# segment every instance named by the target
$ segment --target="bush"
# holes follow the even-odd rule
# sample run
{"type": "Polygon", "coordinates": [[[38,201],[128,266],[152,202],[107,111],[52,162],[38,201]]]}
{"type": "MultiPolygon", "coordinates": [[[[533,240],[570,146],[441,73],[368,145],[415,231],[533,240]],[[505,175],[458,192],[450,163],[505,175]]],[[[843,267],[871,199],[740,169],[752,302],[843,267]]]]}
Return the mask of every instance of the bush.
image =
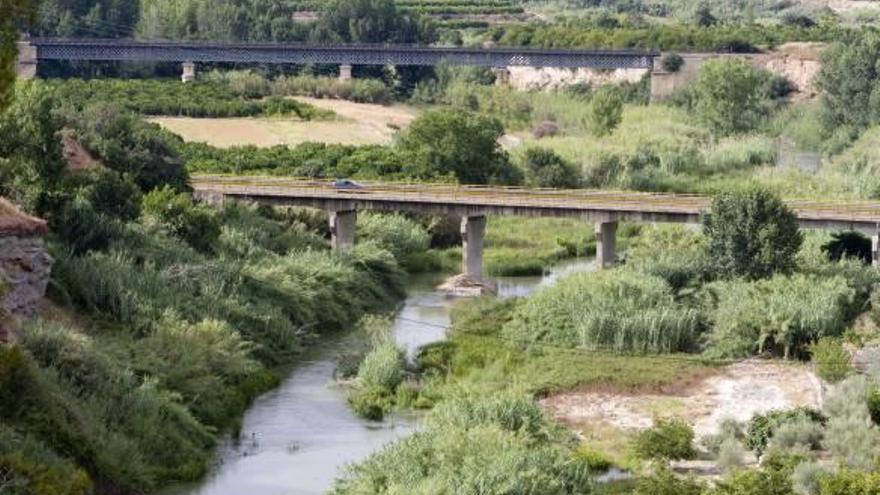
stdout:
{"type": "Polygon", "coordinates": [[[733,471],[743,466],[745,462],[744,457],[745,451],[741,443],[736,438],[726,438],[719,446],[716,463],[719,468],[726,472],[733,471]]]}
{"type": "Polygon", "coordinates": [[[384,388],[393,392],[403,379],[403,372],[404,364],[402,352],[393,343],[387,343],[378,346],[368,353],[359,367],[357,378],[359,386],[366,388],[384,388]]]}
{"type": "Polygon", "coordinates": [[[705,62],[700,69],[698,77],[692,88],[695,111],[700,120],[719,136],[751,131],[756,128],[762,118],[765,104],[761,86],[762,76],[742,59],[717,59],[705,62]]]}
{"type": "Polygon", "coordinates": [[[755,414],[748,423],[746,437],[746,446],[759,457],[763,455],[777,430],[781,425],[790,422],[797,422],[802,425],[805,421],[821,425],[825,423],[826,418],[820,412],[807,408],[795,408],[791,409],[771,411],[765,414],[755,414]]]}
{"type": "Polygon", "coordinates": [[[727,357],[743,357],[759,353],[768,352],[790,358],[806,354],[810,345],[824,337],[839,336],[844,330],[850,317],[854,294],[842,277],[824,278],[801,275],[777,276],[770,279],[755,282],[735,281],[712,286],[717,298],[717,305],[712,315],[714,325],[708,337],[708,350],[713,355],[727,357]]]}
{"type": "Polygon", "coordinates": [[[853,371],[850,361],[850,355],[843,346],[841,340],[835,338],[825,337],[820,339],[815,343],[810,346],[810,350],[817,374],[826,381],[831,382],[837,382],[843,379],[853,371]]]}
{"type": "Polygon", "coordinates": [[[711,279],[712,269],[706,245],[706,238],[698,233],[689,231],[679,226],[666,225],[643,229],[626,250],[626,267],[665,280],[673,290],[678,291],[685,288],[694,288],[711,279]]]}
{"type": "Polygon", "coordinates": [[[633,452],[639,457],[645,459],[663,459],[667,460],[690,459],[694,458],[696,453],[693,447],[694,433],[692,427],[683,421],[674,419],[655,419],[653,427],[638,433],[633,442],[633,452]]]}
{"type": "Polygon", "coordinates": [[[803,241],[795,215],[776,195],[764,189],[754,187],[715,196],[703,220],[704,232],[709,241],[708,249],[719,272],[727,276],[741,276],[752,279],[766,277],[777,272],[788,273],[794,268],[794,259],[803,241]]]}
{"type": "Polygon", "coordinates": [[[870,416],[872,420],[875,425],[880,426],[880,388],[876,387],[869,392],[868,401],[868,407],[870,416]]]}
{"type": "Polygon", "coordinates": [[[377,386],[356,390],[349,398],[349,402],[357,415],[363,418],[374,421],[381,421],[386,413],[390,412],[394,405],[394,398],[391,391],[385,387],[377,386]]]}
{"type": "Polygon", "coordinates": [[[704,486],[692,478],[684,478],[677,476],[667,465],[660,463],[656,463],[654,472],[650,476],[639,478],[638,482],[633,493],[635,495],[702,495],[704,486]]]}
{"type": "Polygon", "coordinates": [[[531,187],[548,188],[577,188],[581,183],[578,171],[573,166],[551,150],[542,148],[529,148],[524,152],[522,168],[526,171],[527,182],[531,187]]]}
{"type": "Polygon", "coordinates": [[[684,351],[693,347],[699,326],[699,317],[696,311],[683,307],[675,301],[670,287],[661,279],[629,271],[614,270],[587,274],[575,274],[560,280],[552,286],[544,289],[519,304],[512,320],[502,328],[504,337],[521,342],[538,342],[594,350],[608,350],[616,352],[651,353],[684,351]]]}
{"type": "Polygon", "coordinates": [[[190,196],[184,193],[178,193],[166,186],[148,193],[144,198],[143,205],[144,215],[187,243],[195,249],[199,251],[208,253],[213,251],[221,232],[220,225],[213,210],[193,202],[190,196]]]}
{"type": "Polygon", "coordinates": [[[856,470],[842,469],[833,474],[827,474],[819,478],[818,483],[818,495],[874,495],[880,492],[880,473],[876,472],[861,472],[856,470]]]}
{"type": "Polygon", "coordinates": [[[429,246],[429,237],[425,228],[420,224],[400,214],[386,214],[366,213],[359,215],[357,223],[358,235],[365,239],[375,242],[378,246],[389,251],[400,261],[404,260],[408,255],[427,250],[429,246]]]}
{"type": "Polygon", "coordinates": [[[661,60],[661,67],[666,71],[671,73],[675,73],[679,71],[684,64],[684,60],[679,54],[675,53],[671,53],[664,56],[661,60]]]}
{"type": "Polygon", "coordinates": [[[619,125],[622,120],[623,104],[619,89],[613,86],[604,86],[594,93],[590,103],[589,128],[594,135],[598,137],[604,136],[612,133],[619,125]]]}
{"type": "Polygon", "coordinates": [[[496,493],[503,489],[512,493],[538,493],[553,495],[589,492],[590,478],[586,464],[575,456],[576,440],[565,430],[546,419],[541,408],[528,397],[509,392],[479,397],[471,396],[443,400],[429,415],[423,430],[389,444],[363,461],[348,467],[331,492],[337,494],[382,493],[496,493]]]}

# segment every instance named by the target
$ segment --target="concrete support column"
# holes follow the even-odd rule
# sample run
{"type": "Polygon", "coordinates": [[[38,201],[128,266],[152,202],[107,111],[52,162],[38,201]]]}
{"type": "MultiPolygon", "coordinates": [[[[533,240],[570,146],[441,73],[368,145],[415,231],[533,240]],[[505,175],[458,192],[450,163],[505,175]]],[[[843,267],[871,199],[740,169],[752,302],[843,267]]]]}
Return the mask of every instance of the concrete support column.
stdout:
{"type": "Polygon", "coordinates": [[[462,218],[461,225],[461,232],[463,241],[462,250],[462,270],[464,274],[478,279],[482,279],[483,265],[482,260],[484,239],[486,226],[486,216],[469,216],[462,218]]]}
{"type": "Polygon", "coordinates": [[[352,79],[352,65],[348,64],[343,64],[339,66],[339,81],[348,81],[352,79]]]}
{"type": "Polygon", "coordinates": [[[608,222],[599,222],[595,224],[595,232],[597,241],[596,250],[596,261],[598,268],[603,269],[612,266],[616,260],[616,232],[618,224],[615,220],[608,222]]]}
{"type": "Polygon", "coordinates": [[[195,63],[191,62],[184,62],[182,65],[182,73],[181,80],[185,83],[195,81],[196,77],[196,68],[195,63]]]}
{"type": "Polygon", "coordinates": [[[356,210],[349,210],[345,211],[338,211],[330,212],[329,221],[331,236],[331,246],[334,251],[340,251],[349,249],[354,246],[356,227],[356,210]]]}
{"type": "Polygon", "coordinates": [[[880,232],[875,232],[871,237],[871,248],[872,266],[875,268],[880,268],[880,232]]]}
{"type": "Polygon", "coordinates": [[[20,79],[30,80],[35,78],[37,74],[37,66],[38,62],[37,53],[37,47],[27,42],[18,42],[17,47],[18,51],[16,67],[16,74],[20,79]]]}
{"type": "Polygon", "coordinates": [[[495,67],[491,70],[495,76],[495,86],[508,86],[510,83],[510,70],[506,67],[495,67]]]}

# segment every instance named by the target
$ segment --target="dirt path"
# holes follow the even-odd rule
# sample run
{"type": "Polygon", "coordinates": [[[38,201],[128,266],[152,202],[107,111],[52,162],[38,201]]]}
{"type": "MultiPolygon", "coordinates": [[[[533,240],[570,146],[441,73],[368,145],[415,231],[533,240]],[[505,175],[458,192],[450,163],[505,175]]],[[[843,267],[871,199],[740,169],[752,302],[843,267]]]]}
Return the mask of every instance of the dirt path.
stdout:
{"type": "Polygon", "coordinates": [[[182,137],[187,141],[203,142],[220,147],[243,145],[254,145],[262,147],[277,145],[294,145],[308,141],[354,145],[390,143],[396,130],[407,126],[417,115],[417,109],[400,105],[385,106],[370,104],[362,104],[341,100],[316,99],[300,97],[296,99],[318,107],[333,110],[339,118],[326,121],[306,121],[284,118],[235,118],[199,119],[180,117],[158,117],[150,119],[182,137]]]}
{"type": "Polygon", "coordinates": [[[821,406],[822,388],[820,382],[811,371],[799,364],[752,360],[748,360],[728,366],[720,374],[707,378],[681,395],[624,395],[605,393],[575,392],[556,395],[543,400],[542,405],[557,419],[576,428],[588,425],[593,428],[599,425],[620,430],[636,430],[651,427],[653,415],[670,415],[684,419],[694,426],[697,437],[715,433],[722,420],[730,418],[745,422],[754,414],[776,409],[804,406],[817,407],[821,406]]]}

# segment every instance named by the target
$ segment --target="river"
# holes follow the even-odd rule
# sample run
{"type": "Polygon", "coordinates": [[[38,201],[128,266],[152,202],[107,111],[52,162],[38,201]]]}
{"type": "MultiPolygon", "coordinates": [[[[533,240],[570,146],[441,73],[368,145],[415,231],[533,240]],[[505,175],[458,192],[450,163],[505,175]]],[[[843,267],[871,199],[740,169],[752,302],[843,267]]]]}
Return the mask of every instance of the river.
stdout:
{"type": "MultiPolygon", "coordinates": [[[[418,425],[418,415],[413,413],[389,415],[383,422],[366,421],[356,416],[346,402],[347,390],[334,384],[333,376],[337,355],[353,345],[358,334],[340,335],[314,348],[297,364],[279,387],[259,397],[250,408],[243,419],[241,434],[237,439],[227,438],[219,445],[218,461],[211,474],[198,485],[173,488],[167,495],[310,495],[326,492],[346,464],[363,459],[389,442],[412,432],[418,425]]],[[[433,289],[441,280],[436,275],[412,277],[407,286],[407,296],[393,321],[393,334],[397,343],[411,355],[421,345],[442,340],[450,322],[449,314],[455,299],[433,289]]],[[[593,261],[584,259],[562,263],[542,277],[506,277],[492,279],[497,283],[500,297],[524,296],[568,273],[592,269],[593,261]]]]}

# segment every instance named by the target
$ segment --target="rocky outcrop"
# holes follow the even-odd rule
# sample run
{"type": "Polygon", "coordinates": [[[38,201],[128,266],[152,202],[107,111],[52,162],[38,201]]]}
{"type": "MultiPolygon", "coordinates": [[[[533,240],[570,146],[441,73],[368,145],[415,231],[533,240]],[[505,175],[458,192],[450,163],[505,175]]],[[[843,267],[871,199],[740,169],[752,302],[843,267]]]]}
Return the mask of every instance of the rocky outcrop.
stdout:
{"type": "Polygon", "coordinates": [[[551,91],[577,84],[588,84],[594,86],[627,82],[636,83],[646,74],[647,69],[615,69],[611,70],[601,69],[581,68],[573,69],[569,68],[535,67],[526,67],[512,66],[508,68],[510,74],[508,81],[512,88],[523,91],[551,91]]]}
{"type": "Polygon", "coordinates": [[[44,294],[49,280],[53,260],[46,250],[41,237],[48,231],[44,221],[24,214],[7,201],[0,197],[0,340],[8,340],[14,318],[30,318],[36,313],[37,305],[44,294]]]}

